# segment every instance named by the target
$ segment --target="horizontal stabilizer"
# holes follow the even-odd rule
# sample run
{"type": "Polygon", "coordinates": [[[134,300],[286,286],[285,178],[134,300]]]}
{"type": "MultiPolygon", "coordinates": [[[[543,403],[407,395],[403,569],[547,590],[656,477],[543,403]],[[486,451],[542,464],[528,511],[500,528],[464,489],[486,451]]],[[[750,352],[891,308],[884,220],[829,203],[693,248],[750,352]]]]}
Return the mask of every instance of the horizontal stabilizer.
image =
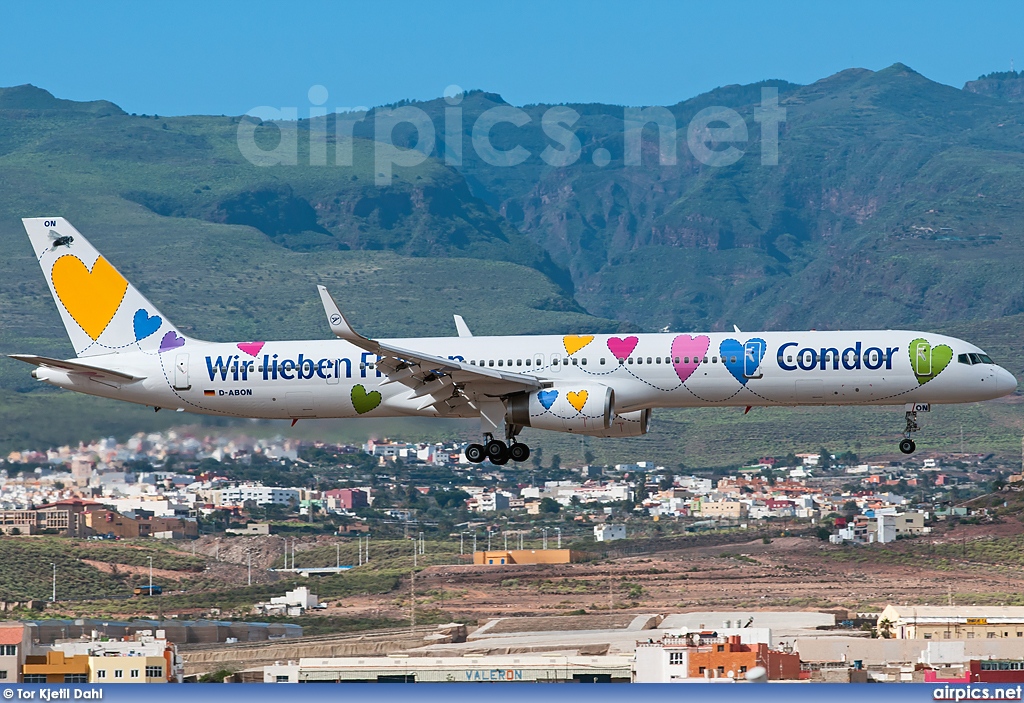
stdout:
{"type": "Polygon", "coordinates": [[[145,378],[76,361],[69,361],[25,354],[11,354],[10,358],[37,366],[58,369],[68,373],[83,374],[94,378],[122,384],[136,382],[145,378]]]}

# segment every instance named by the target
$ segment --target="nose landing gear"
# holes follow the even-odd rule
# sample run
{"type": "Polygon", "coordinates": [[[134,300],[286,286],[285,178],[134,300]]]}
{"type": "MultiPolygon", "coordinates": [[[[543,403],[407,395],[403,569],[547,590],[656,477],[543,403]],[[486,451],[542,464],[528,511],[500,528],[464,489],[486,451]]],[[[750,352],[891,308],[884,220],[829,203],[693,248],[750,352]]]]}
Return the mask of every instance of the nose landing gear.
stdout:
{"type": "Polygon", "coordinates": [[[913,453],[916,449],[916,444],[910,437],[911,433],[918,431],[919,427],[917,423],[917,415],[916,410],[911,409],[906,411],[906,426],[904,432],[904,439],[900,441],[899,448],[901,452],[908,455],[913,453]]]}

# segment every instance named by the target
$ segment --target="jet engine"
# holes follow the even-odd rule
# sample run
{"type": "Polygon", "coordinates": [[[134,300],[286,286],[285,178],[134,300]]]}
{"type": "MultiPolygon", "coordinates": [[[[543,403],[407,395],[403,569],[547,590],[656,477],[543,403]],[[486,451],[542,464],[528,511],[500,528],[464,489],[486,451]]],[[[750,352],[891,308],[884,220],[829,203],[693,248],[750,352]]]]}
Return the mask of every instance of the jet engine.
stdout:
{"type": "Polygon", "coordinates": [[[632,437],[644,435],[648,432],[651,412],[650,408],[631,412],[614,414],[607,429],[591,432],[580,432],[584,434],[600,437],[632,437]]]}
{"type": "Polygon", "coordinates": [[[609,430],[614,413],[614,393],[607,385],[588,383],[557,383],[549,388],[514,395],[509,398],[508,409],[511,424],[555,431],[585,434],[598,434],[609,430]]]}

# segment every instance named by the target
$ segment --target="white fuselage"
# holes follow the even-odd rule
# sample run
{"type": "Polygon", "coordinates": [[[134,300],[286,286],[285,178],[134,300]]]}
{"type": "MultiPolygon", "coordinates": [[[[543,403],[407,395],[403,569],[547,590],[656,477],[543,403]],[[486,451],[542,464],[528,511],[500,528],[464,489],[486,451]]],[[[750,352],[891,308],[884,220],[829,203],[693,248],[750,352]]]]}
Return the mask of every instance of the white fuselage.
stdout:
{"type": "MultiPolygon", "coordinates": [[[[898,405],[909,403],[963,403],[997,398],[1017,388],[1011,373],[991,362],[970,362],[984,353],[969,342],[936,334],[895,331],[722,333],[555,336],[457,337],[384,340],[395,346],[569,385],[573,383],[602,384],[613,389],[615,413],[654,408],[721,406],[898,405]]],[[[190,340],[188,346],[157,353],[133,352],[89,357],[89,363],[144,378],[125,384],[102,382],[48,368],[36,369],[36,378],[71,390],[153,406],[199,413],[254,418],[332,418],[399,416],[441,416],[435,407],[420,409],[422,402],[402,383],[381,384],[387,377],[373,367],[377,357],[342,340],[286,341],[259,343],[207,343],[190,340]]],[[[466,407],[447,416],[477,417],[477,413],[466,407]]]]}

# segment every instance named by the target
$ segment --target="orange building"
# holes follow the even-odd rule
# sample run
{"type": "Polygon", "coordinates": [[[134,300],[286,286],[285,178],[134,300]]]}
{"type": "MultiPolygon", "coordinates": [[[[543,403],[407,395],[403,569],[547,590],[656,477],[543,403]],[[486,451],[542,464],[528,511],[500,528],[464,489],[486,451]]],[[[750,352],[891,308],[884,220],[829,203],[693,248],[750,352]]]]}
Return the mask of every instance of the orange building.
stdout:
{"type": "Polygon", "coordinates": [[[720,638],[715,642],[710,642],[689,648],[688,673],[691,678],[705,678],[742,677],[754,667],[761,666],[767,670],[769,680],[795,680],[799,678],[800,670],[800,660],[798,655],[772,650],[764,643],[746,645],[741,643],[738,634],[725,638],[720,638]]]}
{"type": "Polygon", "coordinates": [[[535,564],[562,564],[580,561],[581,554],[567,549],[529,550],[502,550],[474,552],[474,564],[484,565],[535,564]]]}
{"type": "Polygon", "coordinates": [[[798,655],[770,649],[767,643],[743,644],[740,634],[725,637],[706,631],[677,636],[668,635],[656,641],[637,642],[633,681],[640,683],[677,683],[720,679],[743,680],[749,672],[758,667],[766,669],[769,680],[798,680],[800,676],[800,661],[798,655]]]}
{"type": "Polygon", "coordinates": [[[28,683],[88,683],[90,671],[89,656],[84,654],[66,657],[64,651],[52,650],[47,652],[45,656],[28,656],[23,667],[23,682],[28,683]]]}

